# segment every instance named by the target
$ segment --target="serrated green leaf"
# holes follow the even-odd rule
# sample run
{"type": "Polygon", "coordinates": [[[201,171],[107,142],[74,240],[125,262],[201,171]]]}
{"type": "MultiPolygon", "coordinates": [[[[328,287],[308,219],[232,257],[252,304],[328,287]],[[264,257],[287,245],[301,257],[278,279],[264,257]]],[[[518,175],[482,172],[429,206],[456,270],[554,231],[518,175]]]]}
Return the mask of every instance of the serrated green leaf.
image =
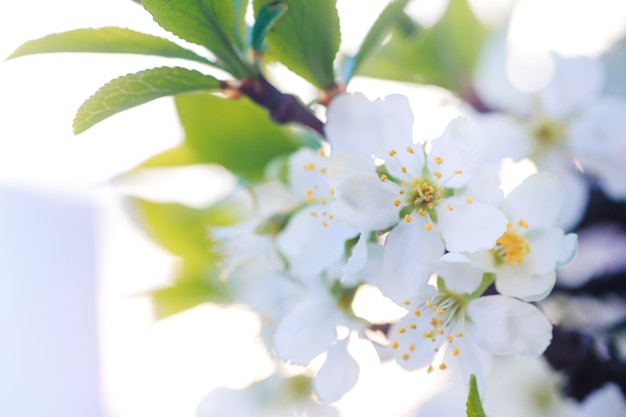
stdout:
{"type": "Polygon", "coordinates": [[[476,377],[472,374],[470,378],[468,400],[467,398],[466,407],[467,417],[487,417],[483,409],[477,386],[476,377]]]}
{"type": "Polygon", "coordinates": [[[404,29],[395,29],[389,42],[370,59],[365,60],[358,74],[372,77],[437,85],[462,94],[466,89],[470,88],[471,75],[487,35],[487,30],[474,15],[466,0],[450,0],[444,15],[434,26],[426,30],[408,31],[404,29]]]}
{"type": "Polygon", "coordinates": [[[344,62],[348,65],[343,73],[344,82],[347,84],[355,73],[358,71],[364,59],[365,59],[381,47],[381,43],[390,32],[392,27],[395,25],[405,16],[403,11],[410,0],[396,0],[389,3],[379,16],[368,32],[355,55],[344,62]]]}
{"type": "Polygon", "coordinates": [[[78,110],[73,123],[74,133],[79,134],[101,121],[117,113],[162,97],[191,91],[219,89],[219,80],[194,70],[176,67],[159,67],[119,77],[107,83],[82,104],[78,110]]]}
{"type": "Polygon", "coordinates": [[[274,1],[262,6],[258,13],[253,27],[251,43],[254,50],[259,52],[263,47],[263,41],[268,31],[274,24],[287,10],[287,5],[282,1],[274,1]]]}
{"type": "MultiPolygon", "coordinates": [[[[266,40],[270,54],[294,72],[321,89],[331,86],[335,82],[333,62],[339,47],[340,40],[339,21],[336,5],[336,0],[283,0],[288,8],[286,12],[276,23],[267,34],[266,40]]],[[[255,14],[259,13],[262,7],[275,0],[253,0],[255,14]]]]}
{"type": "Polygon", "coordinates": [[[6,60],[29,55],[46,53],[73,52],[120,53],[150,55],[186,59],[211,65],[215,64],[203,57],[166,39],[151,35],[138,32],[128,29],[116,27],[106,27],[97,29],[79,29],[50,35],[34,40],[28,41],[16,49],[6,60]]]}
{"type": "Polygon", "coordinates": [[[232,300],[229,286],[219,281],[216,265],[199,261],[186,259],[182,263],[175,275],[175,282],[169,286],[155,290],[150,294],[157,319],[161,319],[189,309],[207,302],[224,303],[232,300]]]}
{"type": "Polygon", "coordinates": [[[246,98],[227,99],[207,94],[179,95],[175,99],[179,116],[185,132],[186,143],[207,163],[218,163],[235,174],[250,180],[257,180],[261,178],[266,164],[275,157],[295,151],[300,145],[298,138],[286,127],[275,125],[268,117],[266,111],[246,98]]]}
{"type": "Polygon", "coordinates": [[[201,45],[211,51],[226,70],[240,80],[255,74],[254,68],[248,61],[245,50],[240,48],[244,33],[245,25],[242,12],[245,8],[246,1],[222,0],[143,0],[143,7],[150,12],[155,20],[160,26],[187,41],[201,45]]]}

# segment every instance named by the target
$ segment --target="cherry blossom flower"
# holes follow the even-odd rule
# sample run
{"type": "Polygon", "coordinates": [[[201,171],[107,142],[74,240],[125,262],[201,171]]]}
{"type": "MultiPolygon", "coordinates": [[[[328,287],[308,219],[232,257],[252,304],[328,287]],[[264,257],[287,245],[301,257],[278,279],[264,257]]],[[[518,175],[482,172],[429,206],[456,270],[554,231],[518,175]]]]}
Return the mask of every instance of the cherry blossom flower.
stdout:
{"type": "Polygon", "coordinates": [[[551,292],[556,280],[556,269],[570,262],[576,253],[577,239],[575,234],[565,234],[560,228],[554,227],[562,205],[563,193],[557,178],[545,172],[534,174],[527,178],[504,199],[502,209],[509,221],[506,231],[498,238],[494,247],[487,251],[466,255],[472,259],[480,260],[488,272],[494,273],[496,289],[502,294],[519,298],[528,301],[536,301],[544,298],[551,292]]]}

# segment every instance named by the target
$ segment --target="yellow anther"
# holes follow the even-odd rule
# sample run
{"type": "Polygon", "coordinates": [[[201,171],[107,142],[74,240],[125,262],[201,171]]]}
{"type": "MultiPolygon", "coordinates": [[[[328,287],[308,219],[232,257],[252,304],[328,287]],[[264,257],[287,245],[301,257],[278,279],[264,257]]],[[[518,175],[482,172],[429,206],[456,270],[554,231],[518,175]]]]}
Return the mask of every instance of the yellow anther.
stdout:
{"type": "Polygon", "coordinates": [[[315,169],[315,164],[313,163],[308,163],[303,166],[304,170],[310,171],[315,169]]]}
{"type": "Polygon", "coordinates": [[[305,199],[306,203],[311,204],[315,201],[314,200],[312,197],[308,197],[305,199]]]}
{"type": "Polygon", "coordinates": [[[400,344],[396,341],[393,341],[391,345],[392,349],[397,349],[399,345],[400,344]]]}
{"type": "Polygon", "coordinates": [[[328,227],[328,223],[326,221],[322,221],[321,223],[324,227],[328,227]]]}
{"type": "Polygon", "coordinates": [[[387,175],[381,175],[380,180],[382,182],[384,182],[388,179],[387,175]]]}
{"type": "Polygon", "coordinates": [[[411,301],[407,299],[405,299],[404,301],[403,299],[403,304],[408,306],[409,305],[411,304],[411,301]]]}
{"type": "Polygon", "coordinates": [[[434,348],[434,352],[437,353],[439,352],[439,347],[435,347],[437,348],[434,348]]]}
{"type": "Polygon", "coordinates": [[[425,210],[420,208],[418,211],[418,215],[423,217],[426,216],[426,212],[425,210]]]}
{"type": "Polygon", "coordinates": [[[443,370],[447,369],[447,367],[445,363],[441,363],[439,366],[440,371],[441,370],[443,370]]]}
{"type": "Polygon", "coordinates": [[[325,153],[323,149],[321,148],[319,149],[317,150],[319,151],[317,151],[320,156],[325,156],[325,153]]]}
{"type": "Polygon", "coordinates": [[[527,228],[529,227],[527,223],[522,219],[521,218],[518,222],[518,225],[523,228],[527,228]]]}
{"type": "Polygon", "coordinates": [[[414,323],[409,326],[412,330],[415,330],[417,327],[415,323],[414,323]]]}
{"type": "Polygon", "coordinates": [[[437,326],[438,322],[436,318],[431,318],[430,323],[433,326],[437,326]]]}
{"type": "Polygon", "coordinates": [[[446,204],[446,208],[450,211],[452,211],[455,209],[449,204],[447,206],[446,204]]]}
{"type": "Polygon", "coordinates": [[[434,159],[436,163],[437,164],[441,164],[443,162],[443,158],[439,156],[438,156],[434,159]]]}
{"type": "Polygon", "coordinates": [[[459,169],[458,169],[453,172],[458,175],[459,175],[463,173],[463,171],[459,169]]]}
{"type": "Polygon", "coordinates": [[[394,205],[394,206],[398,207],[401,203],[401,202],[399,199],[395,199],[393,203],[394,205]]]}
{"type": "Polygon", "coordinates": [[[413,312],[414,315],[418,317],[421,316],[421,311],[419,309],[415,309],[413,312]]]}
{"type": "Polygon", "coordinates": [[[402,189],[400,189],[399,192],[400,195],[404,195],[405,193],[406,192],[402,189]]]}
{"type": "Polygon", "coordinates": [[[472,197],[467,197],[465,200],[467,203],[472,204],[474,200],[473,199],[472,197]]]}
{"type": "Polygon", "coordinates": [[[463,337],[463,332],[458,332],[454,335],[457,337],[463,337]]]}
{"type": "Polygon", "coordinates": [[[305,192],[307,196],[311,196],[313,194],[313,190],[309,189],[308,188],[305,192]]]}
{"type": "Polygon", "coordinates": [[[426,300],[425,305],[426,303],[426,306],[430,308],[431,306],[432,308],[432,302],[430,300],[426,300]]]}
{"type": "Polygon", "coordinates": [[[393,149],[389,151],[389,156],[393,157],[394,156],[397,154],[396,150],[393,150],[393,149]]]}
{"type": "Polygon", "coordinates": [[[427,373],[431,373],[433,372],[433,368],[432,365],[429,365],[427,369],[427,373]]]}
{"type": "Polygon", "coordinates": [[[448,342],[451,343],[453,342],[453,336],[449,335],[447,337],[448,342]]]}
{"type": "Polygon", "coordinates": [[[414,154],[414,151],[412,147],[411,146],[407,146],[406,151],[411,154],[414,154]]]}
{"type": "Polygon", "coordinates": [[[458,356],[459,352],[459,350],[456,346],[454,349],[453,347],[452,353],[454,356],[458,356]]]}
{"type": "Polygon", "coordinates": [[[328,215],[328,219],[330,220],[334,219],[334,217],[330,212],[328,215]]]}
{"type": "Polygon", "coordinates": [[[325,168],[321,168],[320,171],[322,174],[326,174],[327,173],[327,169],[325,168]]]}
{"type": "Polygon", "coordinates": [[[334,187],[333,189],[332,187],[328,189],[328,193],[331,195],[334,195],[335,192],[334,187]]]}
{"type": "Polygon", "coordinates": [[[404,327],[400,327],[398,330],[399,333],[402,334],[406,332],[406,328],[404,327]]]}
{"type": "Polygon", "coordinates": [[[409,349],[411,352],[415,350],[415,346],[416,345],[412,344],[410,346],[409,344],[409,349]]]}
{"type": "Polygon", "coordinates": [[[402,354],[402,359],[404,360],[408,360],[410,357],[411,356],[407,353],[403,353],[405,354],[402,354]]]}
{"type": "Polygon", "coordinates": [[[412,221],[412,217],[411,216],[407,214],[407,215],[404,216],[404,218],[405,222],[410,223],[412,221]]]}
{"type": "Polygon", "coordinates": [[[407,172],[407,167],[405,166],[401,166],[401,170],[404,174],[405,173],[407,172]]]}
{"type": "Polygon", "coordinates": [[[442,173],[440,171],[436,171],[432,174],[438,179],[441,179],[442,177],[442,173]]]}
{"type": "Polygon", "coordinates": [[[316,217],[318,216],[317,212],[312,211],[309,213],[311,215],[309,216],[316,217]]]}
{"type": "Polygon", "coordinates": [[[433,223],[429,223],[424,226],[424,227],[426,231],[428,231],[432,230],[433,225],[431,224],[433,223]]]}

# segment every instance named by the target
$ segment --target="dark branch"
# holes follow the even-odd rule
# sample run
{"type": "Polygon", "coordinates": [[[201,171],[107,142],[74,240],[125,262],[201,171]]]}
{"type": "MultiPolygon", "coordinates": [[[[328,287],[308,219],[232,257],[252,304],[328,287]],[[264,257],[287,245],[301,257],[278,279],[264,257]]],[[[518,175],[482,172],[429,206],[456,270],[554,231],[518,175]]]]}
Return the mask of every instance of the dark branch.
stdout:
{"type": "Polygon", "coordinates": [[[238,90],[259,105],[269,110],[270,116],[276,123],[283,124],[294,122],[308,127],[315,131],[323,138],[325,137],[324,128],[324,124],[306,107],[293,95],[282,93],[261,75],[243,80],[238,90]]]}

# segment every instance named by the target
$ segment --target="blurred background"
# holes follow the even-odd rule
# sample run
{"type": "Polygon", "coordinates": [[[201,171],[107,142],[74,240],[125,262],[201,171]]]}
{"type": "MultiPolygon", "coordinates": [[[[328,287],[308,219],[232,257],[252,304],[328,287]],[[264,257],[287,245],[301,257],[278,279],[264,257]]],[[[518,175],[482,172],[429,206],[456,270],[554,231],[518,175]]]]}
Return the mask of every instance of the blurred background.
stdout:
{"type": "MultiPolygon", "coordinates": [[[[159,201],[176,200],[200,205],[212,200],[229,185],[209,171],[162,178],[156,187],[112,179],[155,154],[180,143],[182,135],[172,98],[163,98],[114,116],[77,137],[72,134],[71,123],[78,105],[104,83],[120,75],[163,64],[163,58],[94,54],[58,54],[27,57],[0,63],[0,416],[100,416],[104,417],[165,416],[193,417],[199,400],[215,386],[243,387],[253,379],[268,375],[271,368],[256,337],[259,326],[254,317],[241,310],[203,306],[155,323],[147,292],[168,282],[175,260],[143,234],[123,199],[129,191],[159,201]]],[[[518,0],[510,35],[528,57],[542,57],[551,49],[565,55],[600,55],[625,33],[626,24],[626,2],[620,0],[518,0]]],[[[0,57],[6,57],[23,42],[57,32],[86,27],[120,26],[168,37],[142,8],[129,0],[56,0],[0,3],[0,57]]],[[[352,53],[387,1],[339,0],[344,50],[352,53]]],[[[435,136],[455,112],[440,104],[441,94],[430,91],[416,98],[419,107],[437,114],[430,129],[435,136]]],[[[511,10],[513,1],[476,0],[472,2],[479,16],[495,26],[511,10]]],[[[414,1],[411,12],[425,24],[434,22],[446,1],[414,1]]],[[[351,88],[377,95],[406,91],[402,85],[355,80],[351,88]]],[[[286,90],[307,92],[301,80],[281,72],[286,90]]],[[[345,409],[357,413],[359,400],[353,394],[346,399],[345,409]]]]}

